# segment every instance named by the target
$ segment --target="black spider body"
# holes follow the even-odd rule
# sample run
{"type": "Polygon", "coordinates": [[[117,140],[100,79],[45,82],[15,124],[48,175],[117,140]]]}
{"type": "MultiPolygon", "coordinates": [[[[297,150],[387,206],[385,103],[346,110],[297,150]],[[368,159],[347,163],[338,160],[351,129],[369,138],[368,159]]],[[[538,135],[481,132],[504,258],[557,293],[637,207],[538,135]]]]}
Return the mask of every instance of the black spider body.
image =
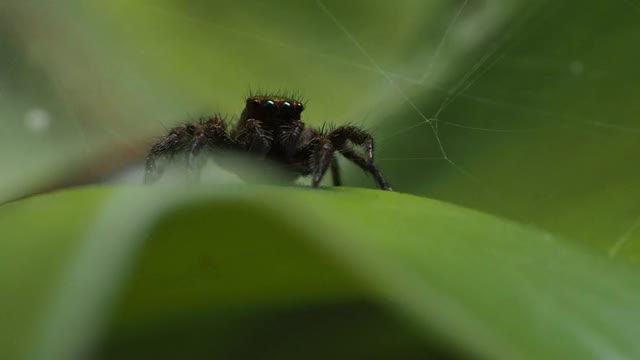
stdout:
{"type": "Polygon", "coordinates": [[[340,174],[335,152],[339,153],[373,176],[381,189],[391,190],[387,181],[374,162],[374,140],[368,132],[355,126],[347,125],[325,131],[305,126],[300,116],[305,107],[301,102],[289,97],[273,96],[252,96],[247,99],[245,107],[238,121],[232,129],[228,130],[226,121],[218,116],[203,119],[198,123],[188,123],[176,127],[152,146],[146,161],[145,183],[155,182],[162,175],[162,168],[157,165],[158,158],[166,156],[171,158],[178,154],[187,154],[188,168],[198,173],[204,162],[204,154],[217,151],[233,151],[244,152],[260,159],[266,159],[281,165],[295,177],[312,175],[312,186],[317,187],[327,171],[331,169],[334,186],[341,186],[340,174]],[[364,155],[353,150],[353,145],[360,147],[364,150],[364,155]]]}

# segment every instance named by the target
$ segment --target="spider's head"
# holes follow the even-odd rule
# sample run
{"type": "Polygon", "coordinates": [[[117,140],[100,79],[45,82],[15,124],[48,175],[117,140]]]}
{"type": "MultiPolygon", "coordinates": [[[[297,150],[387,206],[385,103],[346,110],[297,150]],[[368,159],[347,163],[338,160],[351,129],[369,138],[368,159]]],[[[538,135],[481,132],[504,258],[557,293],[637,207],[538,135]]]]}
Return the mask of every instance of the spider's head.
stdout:
{"type": "Polygon", "coordinates": [[[266,123],[277,124],[285,123],[301,119],[301,113],[304,109],[304,105],[299,101],[291,98],[267,96],[252,96],[247,99],[245,111],[246,118],[251,118],[259,120],[266,123]]]}

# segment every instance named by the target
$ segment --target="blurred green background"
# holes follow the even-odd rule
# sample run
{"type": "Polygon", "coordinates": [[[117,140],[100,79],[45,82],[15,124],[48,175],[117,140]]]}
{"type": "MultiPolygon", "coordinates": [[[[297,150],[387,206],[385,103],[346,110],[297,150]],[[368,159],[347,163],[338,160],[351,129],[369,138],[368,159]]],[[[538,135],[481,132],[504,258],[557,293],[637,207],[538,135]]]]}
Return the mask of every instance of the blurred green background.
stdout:
{"type": "MultiPolygon", "coordinates": [[[[303,119],[311,124],[354,122],[372,130],[378,142],[378,162],[396,190],[449,202],[533,226],[613,257],[637,264],[640,257],[640,173],[635,160],[640,151],[640,102],[635,100],[640,76],[640,4],[637,0],[587,1],[514,0],[292,1],[110,0],[106,1],[3,0],[0,6],[0,151],[0,202],[65,185],[107,181],[139,184],[141,164],[151,141],[174,123],[219,111],[232,118],[242,110],[243,100],[250,89],[294,90],[309,100],[303,119]]],[[[373,181],[343,161],[347,185],[373,187],[373,181]]]]}

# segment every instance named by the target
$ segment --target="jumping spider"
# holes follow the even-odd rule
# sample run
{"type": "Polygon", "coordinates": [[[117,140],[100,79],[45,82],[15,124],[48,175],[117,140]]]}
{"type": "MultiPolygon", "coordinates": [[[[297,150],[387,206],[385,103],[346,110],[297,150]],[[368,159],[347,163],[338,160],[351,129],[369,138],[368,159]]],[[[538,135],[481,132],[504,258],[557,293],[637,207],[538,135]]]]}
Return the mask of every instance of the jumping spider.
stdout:
{"type": "Polygon", "coordinates": [[[204,119],[199,122],[183,124],[169,130],[168,134],[152,146],[146,160],[145,183],[152,183],[162,175],[163,169],[156,163],[159,158],[165,156],[171,158],[178,153],[186,153],[188,169],[198,172],[204,163],[202,154],[218,150],[244,152],[262,159],[268,159],[284,166],[293,177],[312,175],[312,186],[317,188],[326,172],[330,167],[334,186],[341,186],[340,172],[335,152],[339,153],[365,171],[373,176],[380,189],[391,190],[390,185],[374,162],[374,141],[370,134],[363,129],[350,125],[339,126],[327,131],[305,126],[300,116],[305,107],[301,102],[289,96],[266,96],[250,96],[246,101],[246,105],[237,123],[228,132],[225,120],[218,115],[204,119]],[[364,154],[357,153],[351,145],[363,148],[364,154]]]}

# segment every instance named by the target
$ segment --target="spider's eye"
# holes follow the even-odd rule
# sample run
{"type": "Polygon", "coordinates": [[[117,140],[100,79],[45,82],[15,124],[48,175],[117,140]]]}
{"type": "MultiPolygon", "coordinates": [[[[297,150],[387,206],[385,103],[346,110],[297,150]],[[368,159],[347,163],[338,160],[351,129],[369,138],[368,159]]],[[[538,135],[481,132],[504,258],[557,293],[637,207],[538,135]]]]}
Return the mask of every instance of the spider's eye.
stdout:
{"type": "Polygon", "coordinates": [[[285,102],[281,104],[281,110],[284,112],[288,112],[292,109],[292,105],[289,102],[285,102]]]}
{"type": "Polygon", "coordinates": [[[297,103],[296,106],[296,111],[301,112],[305,109],[304,108],[303,104],[299,103],[297,103]]]}
{"type": "Polygon", "coordinates": [[[260,101],[257,99],[249,99],[247,103],[249,104],[247,105],[254,107],[258,107],[260,105],[260,101]]]}
{"type": "Polygon", "coordinates": [[[270,111],[275,110],[276,106],[274,101],[270,100],[267,100],[263,105],[264,108],[270,111]]]}

